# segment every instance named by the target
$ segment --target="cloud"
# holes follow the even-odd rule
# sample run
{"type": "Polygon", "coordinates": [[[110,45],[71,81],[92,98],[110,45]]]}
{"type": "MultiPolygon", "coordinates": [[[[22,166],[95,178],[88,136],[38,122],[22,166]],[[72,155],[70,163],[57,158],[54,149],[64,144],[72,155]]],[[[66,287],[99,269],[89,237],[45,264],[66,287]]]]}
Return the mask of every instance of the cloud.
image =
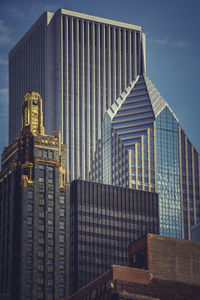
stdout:
{"type": "Polygon", "coordinates": [[[11,42],[10,30],[4,25],[4,21],[2,20],[0,20],[0,44],[7,44],[11,42]]]}
{"type": "Polygon", "coordinates": [[[185,40],[183,41],[178,41],[174,42],[169,40],[170,39],[165,38],[161,39],[148,38],[150,39],[148,39],[150,43],[157,45],[165,46],[170,47],[182,49],[180,48],[186,48],[190,46],[190,42],[185,40]]]}

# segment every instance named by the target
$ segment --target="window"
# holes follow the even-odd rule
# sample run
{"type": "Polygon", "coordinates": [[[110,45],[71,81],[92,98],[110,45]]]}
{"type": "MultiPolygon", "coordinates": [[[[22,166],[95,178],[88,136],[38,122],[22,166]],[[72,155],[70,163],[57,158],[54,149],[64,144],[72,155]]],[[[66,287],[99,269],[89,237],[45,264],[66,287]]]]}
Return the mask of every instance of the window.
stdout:
{"type": "Polygon", "coordinates": [[[49,151],[49,158],[54,158],[54,152],[53,151],[49,151]]]}
{"type": "Polygon", "coordinates": [[[64,256],[64,249],[65,248],[61,247],[59,249],[59,254],[60,256],[64,256]]]}
{"type": "Polygon", "coordinates": [[[27,236],[28,238],[32,238],[32,230],[27,230],[27,236]]]}
{"type": "Polygon", "coordinates": [[[60,216],[63,216],[64,218],[64,208],[60,208],[60,216]]]}
{"type": "Polygon", "coordinates": [[[31,256],[27,256],[26,259],[26,263],[27,265],[31,265],[32,263],[32,257],[31,256]]]}
{"type": "Polygon", "coordinates": [[[33,208],[33,205],[29,203],[27,205],[27,210],[28,212],[32,212],[33,208]]]}
{"type": "Polygon", "coordinates": [[[26,270],[26,277],[27,279],[31,279],[32,275],[32,271],[30,270],[26,270]]]}
{"type": "Polygon", "coordinates": [[[48,279],[52,279],[53,277],[53,273],[48,273],[48,279]]]}
{"type": "Polygon", "coordinates": [[[43,165],[39,165],[39,182],[44,182],[45,174],[45,166],[43,165]]]}
{"type": "Polygon", "coordinates": [[[30,283],[26,283],[26,292],[30,292],[31,290],[31,284],[30,283]]]}
{"type": "Polygon", "coordinates": [[[64,267],[64,261],[59,261],[59,269],[62,269],[63,271],[64,267]]]}
{"type": "Polygon", "coordinates": [[[64,195],[61,195],[60,198],[60,204],[64,204],[65,203],[65,199],[64,195]]]}
{"type": "Polygon", "coordinates": [[[64,283],[64,278],[65,280],[64,275],[65,274],[59,274],[59,281],[60,283],[64,283]]]}
{"type": "Polygon", "coordinates": [[[61,226],[59,226],[61,230],[64,229],[64,221],[60,221],[59,225],[61,226]]]}
{"type": "Polygon", "coordinates": [[[64,288],[59,288],[59,296],[64,296],[64,288]]]}
{"type": "Polygon", "coordinates": [[[52,213],[53,211],[53,207],[48,207],[48,212],[52,213]]]}
{"type": "Polygon", "coordinates": [[[32,251],[32,243],[27,243],[27,251],[32,251]]]}
{"type": "Polygon", "coordinates": [[[53,265],[53,260],[52,259],[48,259],[48,265],[53,265]]]}
{"type": "Polygon", "coordinates": [[[48,150],[44,150],[43,153],[43,155],[46,159],[48,156],[48,150]]]}
{"type": "Polygon", "coordinates": [[[54,167],[50,167],[49,165],[48,169],[49,169],[48,179],[48,183],[53,183],[54,179],[54,167]]]}
{"type": "Polygon", "coordinates": [[[53,246],[48,246],[48,251],[51,252],[53,251],[53,246]]]}
{"type": "Polygon", "coordinates": [[[64,243],[64,235],[62,233],[59,237],[59,241],[62,243],[64,243]]]}
{"type": "Polygon", "coordinates": [[[48,238],[52,239],[53,237],[53,233],[48,233],[48,238]]]}
{"type": "Polygon", "coordinates": [[[38,150],[38,154],[41,158],[43,156],[43,152],[42,149],[40,149],[38,150]]]}
{"type": "Polygon", "coordinates": [[[33,199],[33,191],[32,190],[28,190],[28,196],[27,194],[28,198],[29,199],[33,199]]]}
{"type": "Polygon", "coordinates": [[[30,217],[27,217],[27,223],[28,225],[32,225],[33,221],[32,217],[28,216],[30,217]]]}

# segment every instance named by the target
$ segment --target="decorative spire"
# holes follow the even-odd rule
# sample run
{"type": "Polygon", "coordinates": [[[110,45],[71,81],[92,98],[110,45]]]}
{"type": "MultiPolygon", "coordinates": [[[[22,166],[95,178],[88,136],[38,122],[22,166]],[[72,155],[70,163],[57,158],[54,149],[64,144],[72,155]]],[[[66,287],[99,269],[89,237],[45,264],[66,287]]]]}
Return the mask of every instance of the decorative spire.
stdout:
{"type": "Polygon", "coordinates": [[[38,92],[27,92],[25,96],[23,101],[22,110],[22,133],[24,133],[26,128],[29,127],[33,135],[44,135],[45,132],[43,124],[42,100],[42,99],[38,92]]]}

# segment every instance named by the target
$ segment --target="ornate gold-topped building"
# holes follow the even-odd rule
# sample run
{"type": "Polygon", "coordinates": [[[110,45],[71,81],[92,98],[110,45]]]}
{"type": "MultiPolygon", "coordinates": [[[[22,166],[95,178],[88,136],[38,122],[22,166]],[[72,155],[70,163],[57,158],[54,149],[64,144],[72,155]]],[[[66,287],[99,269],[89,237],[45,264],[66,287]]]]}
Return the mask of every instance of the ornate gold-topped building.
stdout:
{"type": "Polygon", "coordinates": [[[11,299],[21,300],[46,299],[64,299],[68,292],[67,279],[68,253],[69,227],[67,223],[69,219],[69,186],[66,182],[65,155],[65,147],[61,140],[60,131],[54,132],[53,136],[45,135],[43,124],[42,100],[39,94],[35,92],[28,92],[24,98],[22,108],[22,128],[20,132],[20,137],[16,138],[11,145],[5,148],[2,155],[2,170],[0,174],[0,293],[6,294],[10,294],[11,299]]]}

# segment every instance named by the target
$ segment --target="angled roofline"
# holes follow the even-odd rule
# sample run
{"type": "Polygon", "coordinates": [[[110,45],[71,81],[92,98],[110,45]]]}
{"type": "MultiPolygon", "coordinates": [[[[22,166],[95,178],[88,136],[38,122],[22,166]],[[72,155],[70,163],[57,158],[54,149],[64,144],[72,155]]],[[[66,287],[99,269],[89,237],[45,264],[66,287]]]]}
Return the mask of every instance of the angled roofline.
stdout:
{"type": "Polygon", "coordinates": [[[142,27],[140,26],[127,23],[118,21],[110,20],[112,19],[107,19],[100,17],[90,15],[77,12],[65,9],[60,9],[62,15],[63,14],[68,15],[74,17],[82,18],[83,19],[92,21],[106,24],[120,27],[134,30],[141,31],[142,31],[142,27]]]}
{"type": "Polygon", "coordinates": [[[131,82],[131,83],[121,94],[114,102],[107,111],[106,113],[108,114],[111,119],[112,120],[116,114],[123,103],[126,99],[130,92],[134,87],[134,86],[138,80],[140,76],[138,75],[136,79],[131,82]]]}

